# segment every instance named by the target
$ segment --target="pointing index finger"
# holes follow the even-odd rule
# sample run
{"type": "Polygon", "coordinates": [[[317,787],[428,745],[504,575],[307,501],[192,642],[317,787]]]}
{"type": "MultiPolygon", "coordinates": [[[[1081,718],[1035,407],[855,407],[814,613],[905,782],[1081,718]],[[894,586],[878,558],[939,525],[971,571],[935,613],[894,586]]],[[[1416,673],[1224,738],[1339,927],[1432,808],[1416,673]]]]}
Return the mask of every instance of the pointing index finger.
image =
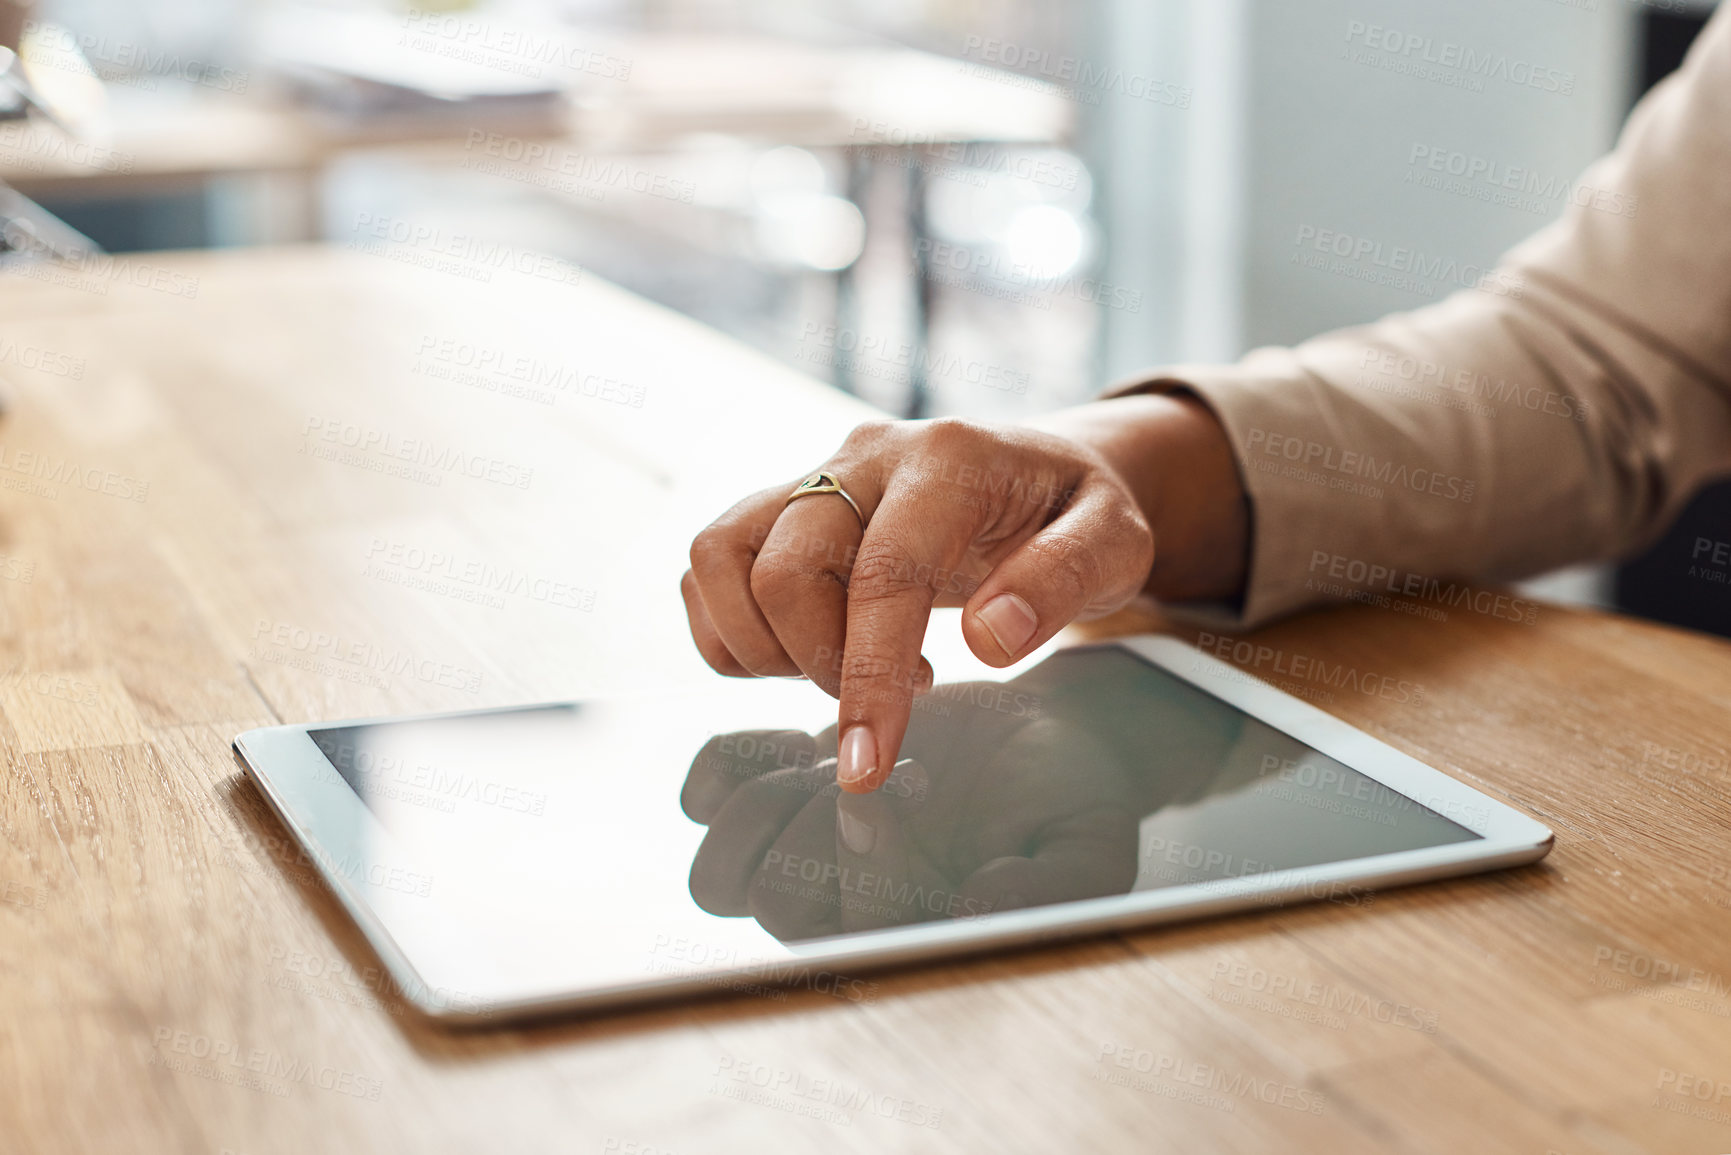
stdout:
{"type": "Polygon", "coordinates": [[[847,792],[866,793],[876,789],[890,774],[908,725],[913,699],[922,689],[920,652],[933,603],[939,594],[971,594],[974,581],[954,569],[967,553],[975,532],[975,513],[960,504],[938,509],[914,487],[892,480],[860,543],[848,584],[847,621],[840,693],[838,782],[847,792]]]}

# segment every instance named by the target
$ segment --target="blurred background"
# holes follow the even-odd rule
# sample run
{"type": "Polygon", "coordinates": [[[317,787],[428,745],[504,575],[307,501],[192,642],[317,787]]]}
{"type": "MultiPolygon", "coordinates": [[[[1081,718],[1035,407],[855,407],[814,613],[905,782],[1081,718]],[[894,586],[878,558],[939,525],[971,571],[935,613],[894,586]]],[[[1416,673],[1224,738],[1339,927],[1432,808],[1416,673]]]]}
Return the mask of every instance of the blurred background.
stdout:
{"type": "MultiPolygon", "coordinates": [[[[482,251],[554,255],[694,317],[896,414],[1005,420],[1084,399],[1113,380],[1165,362],[1219,360],[1441,298],[1464,282],[1308,265],[1298,239],[1323,229],[1476,267],[1561,214],[1580,169],[1610,146],[1633,101],[1678,64],[1712,5],[1678,0],[1124,0],[451,0],[270,3],[259,0],[0,0],[0,40],[19,46],[20,72],[59,120],[0,121],[0,180],[17,192],[0,209],[18,260],[85,243],[113,252],[316,242],[393,250],[423,263],[482,251]],[[1482,75],[1375,50],[1391,36],[1504,62],[1482,75]]],[[[1711,493],[1649,557],[1625,567],[1560,574],[1536,584],[1544,592],[1731,634],[1723,592],[1683,578],[1691,524],[1725,521],[1731,501],[1711,493]]]]}

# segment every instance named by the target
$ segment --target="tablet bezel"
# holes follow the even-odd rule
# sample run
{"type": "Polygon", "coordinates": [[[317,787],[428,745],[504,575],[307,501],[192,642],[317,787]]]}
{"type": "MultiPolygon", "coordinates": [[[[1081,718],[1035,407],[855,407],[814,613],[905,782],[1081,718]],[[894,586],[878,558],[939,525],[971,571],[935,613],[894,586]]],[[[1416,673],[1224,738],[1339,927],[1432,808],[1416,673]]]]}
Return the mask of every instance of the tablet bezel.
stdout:
{"type": "MultiPolygon", "coordinates": [[[[357,794],[325,790],[334,772],[309,732],[339,727],[512,712],[556,703],[540,703],[446,714],[349,720],[260,728],[238,735],[233,745],[244,767],[372,945],[411,1005],[432,1018],[453,1024],[483,1025],[542,1015],[612,1007],[725,989],[731,984],[776,983],[783,970],[805,972],[813,966],[862,970],[1333,897],[1344,893],[1475,873],[1536,861],[1551,849],[1555,835],[1543,824],[1317,708],[1174,637],[1142,634],[1073,649],[1121,648],[1479,835],[1478,839],[1239,877],[1002,912],[963,921],[935,921],[789,945],[787,958],[511,998],[442,992],[429,986],[370,905],[366,889],[389,884],[349,877],[334,865],[392,849],[394,841],[357,794]],[[344,844],[339,831],[366,832],[344,844]]],[[[398,850],[394,861],[409,863],[412,857],[398,850]]]]}

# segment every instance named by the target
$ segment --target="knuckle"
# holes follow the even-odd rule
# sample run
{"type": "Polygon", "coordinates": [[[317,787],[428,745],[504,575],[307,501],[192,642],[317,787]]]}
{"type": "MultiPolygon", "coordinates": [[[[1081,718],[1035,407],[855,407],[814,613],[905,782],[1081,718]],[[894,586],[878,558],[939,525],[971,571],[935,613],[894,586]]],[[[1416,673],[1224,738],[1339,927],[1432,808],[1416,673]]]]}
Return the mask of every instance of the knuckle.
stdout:
{"type": "Polygon", "coordinates": [[[942,417],[927,422],[922,434],[928,447],[938,452],[961,452],[991,440],[993,435],[987,428],[974,422],[955,417],[942,417]]]}
{"type": "Polygon", "coordinates": [[[1040,559],[1041,568],[1049,580],[1060,583],[1071,600],[1086,600],[1099,590],[1102,579],[1102,566],[1095,547],[1086,541],[1068,534],[1048,533],[1030,540],[1029,547],[1040,559]]]}
{"type": "Polygon", "coordinates": [[[718,524],[712,524],[697,534],[692,541],[689,552],[689,560],[693,571],[699,571],[712,564],[726,552],[728,538],[725,530],[718,524]]]}
{"type": "Polygon", "coordinates": [[[901,422],[886,419],[866,422],[857,425],[844,440],[844,449],[855,452],[868,452],[879,446],[901,426],[901,422]]]}
{"type": "Polygon", "coordinates": [[[1132,545],[1137,569],[1142,571],[1142,577],[1152,563],[1155,550],[1155,545],[1151,527],[1142,512],[1133,505],[1119,509],[1117,514],[1122,526],[1115,533],[1114,540],[1124,541],[1132,545]]]}
{"type": "Polygon", "coordinates": [[[828,577],[827,571],[816,565],[800,561],[783,553],[766,553],[758,556],[749,573],[749,584],[753,597],[766,613],[772,609],[784,607],[797,599],[815,583],[828,577]]]}
{"type": "Polygon", "coordinates": [[[1107,505],[1100,516],[1096,539],[1102,542],[1110,543],[1114,557],[1123,558],[1131,563],[1128,568],[1141,571],[1141,577],[1152,563],[1155,548],[1152,530],[1144,513],[1126,493],[1122,498],[1107,505]]]}
{"type": "Polygon", "coordinates": [[[918,578],[919,567],[909,563],[905,550],[893,545],[879,545],[863,549],[855,559],[849,578],[848,591],[850,601],[857,599],[873,600],[894,598],[923,587],[918,578]]]}
{"type": "Polygon", "coordinates": [[[865,646],[850,647],[842,662],[841,681],[844,698],[855,707],[870,706],[906,701],[913,696],[917,670],[907,668],[889,656],[874,652],[865,646]]]}

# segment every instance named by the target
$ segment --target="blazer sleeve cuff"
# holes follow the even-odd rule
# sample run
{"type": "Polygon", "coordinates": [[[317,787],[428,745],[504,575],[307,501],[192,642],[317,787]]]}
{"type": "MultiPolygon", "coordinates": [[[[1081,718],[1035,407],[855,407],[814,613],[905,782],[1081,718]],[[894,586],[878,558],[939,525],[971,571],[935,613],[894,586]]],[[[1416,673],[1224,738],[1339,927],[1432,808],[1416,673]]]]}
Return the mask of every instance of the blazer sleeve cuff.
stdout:
{"type": "MultiPolygon", "coordinates": [[[[1286,469],[1278,458],[1247,454],[1247,447],[1263,444],[1272,429],[1284,436],[1311,434],[1325,441],[1315,383],[1289,363],[1259,365],[1255,354],[1235,366],[1185,365],[1167,367],[1117,383],[1102,395],[1109,398],[1140,394],[1189,393],[1207,405],[1228,435],[1248,502],[1250,542],[1244,590],[1239,603],[1197,602],[1163,605],[1171,616],[1218,629],[1251,629],[1330,598],[1308,575],[1318,552],[1326,559],[1340,550],[1339,495],[1286,469]]],[[[1376,556],[1369,549],[1360,556],[1376,556]]]]}

